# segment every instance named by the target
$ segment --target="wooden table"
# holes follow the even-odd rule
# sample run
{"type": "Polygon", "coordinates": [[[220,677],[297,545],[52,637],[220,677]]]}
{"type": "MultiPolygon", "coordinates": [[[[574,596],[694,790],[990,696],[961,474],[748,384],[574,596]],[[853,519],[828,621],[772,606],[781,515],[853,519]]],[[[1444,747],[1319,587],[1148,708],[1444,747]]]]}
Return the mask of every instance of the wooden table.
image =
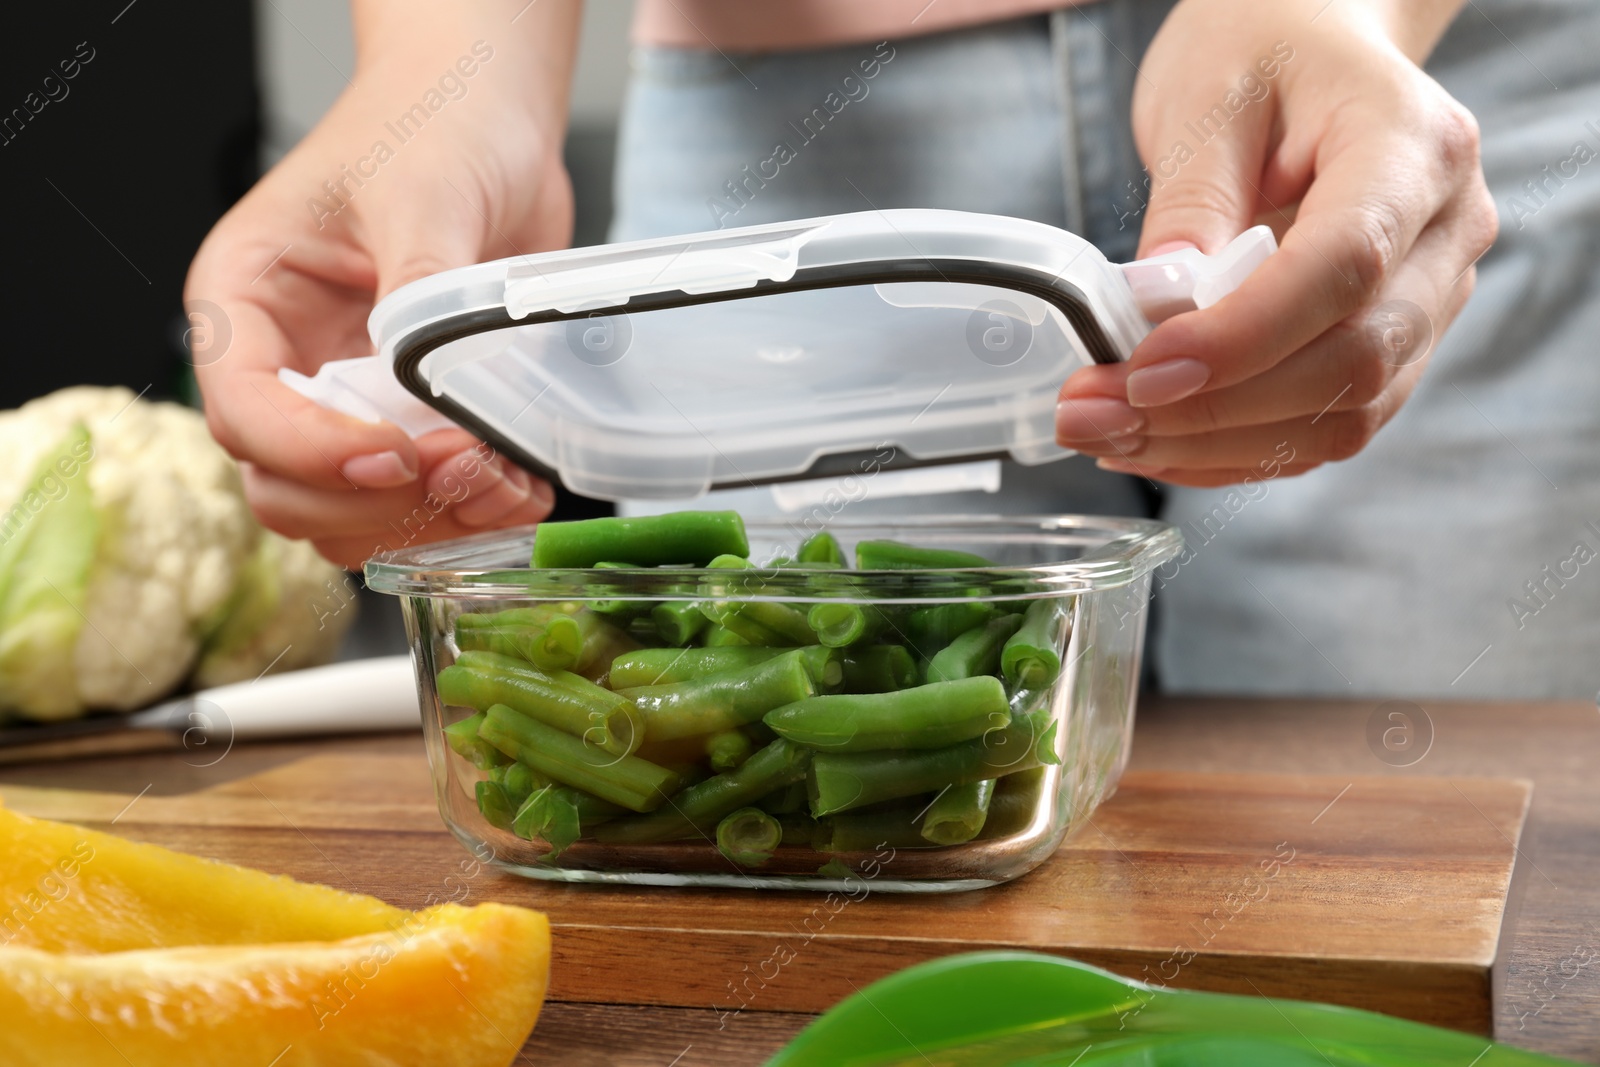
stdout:
{"type": "MultiPolygon", "coordinates": [[[[1600,1064],[1600,968],[1589,963],[1600,951],[1600,714],[1589,703],[1422,704],[1418,722],[1431,723],[1431,748],[1410,766],[1369,739],[1381,701],[1322,702],[1152,699],[1141,707],[1132,762],[1134,768],[1275,773],[1436,775],[1527,778],[1535,783],[1532,813],[1523,844],[1519,899],[1510,923],[1514,938],[1497,1036],[1504,1042],[1600,1064]]],[[[681,1067],[697,1064],[758,1064],[804,1026],[810,1015],[746,1011],[721,1029],[712,1010],[551,1003],[519,1063],[681,1067]]],[[[135,755],[0,770],[0,782],[178,795],[322,751],[417,753],[421,742],[413,735],[238,746],[213,767],[189,767],[179,755],[135,755]]]]}

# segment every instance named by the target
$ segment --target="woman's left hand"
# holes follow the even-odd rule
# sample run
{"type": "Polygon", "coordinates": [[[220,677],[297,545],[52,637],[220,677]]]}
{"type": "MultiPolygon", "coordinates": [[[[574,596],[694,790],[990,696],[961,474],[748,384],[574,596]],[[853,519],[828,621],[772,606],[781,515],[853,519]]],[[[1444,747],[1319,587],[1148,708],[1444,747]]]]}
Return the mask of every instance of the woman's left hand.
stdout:
{"type": "Polygon", "coordinates": [[[1217,486],[1278,474],[1295,474],[1357,454],[1410,396],[1437,340],[1474,288],[1474,263],[1494,241],[1498,220],[1479,165],[1477,125],[1470,113],[1416,65],[1461,4],[1456,0],[1183,0],[1172,12],[1142,62],[1133,111],[1134,133],[1153,184],[1138,254],[1144,257],[1191,245],[1213,253],[1257,220],[1279,231],[1282,247],[1235,292],[1211,308],[1177,315],[1156,327],[1125,365],[1085,367],[1064,384],[1056,422],[1060,444],[1100,458],[1100,466],[1187,486],[1217,486]]]}

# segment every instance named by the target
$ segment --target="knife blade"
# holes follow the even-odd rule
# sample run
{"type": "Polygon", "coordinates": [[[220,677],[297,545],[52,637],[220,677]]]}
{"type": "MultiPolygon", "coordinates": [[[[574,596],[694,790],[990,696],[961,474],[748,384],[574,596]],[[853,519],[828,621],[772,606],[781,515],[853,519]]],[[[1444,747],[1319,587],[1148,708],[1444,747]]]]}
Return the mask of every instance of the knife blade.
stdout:
{"type": "Polygon", "coordinates": [[[221,760],[235,741],[294,736],[420,729],[419,697],[409,655],[350,661],[278,674],[186,694],[134,713],[97,715],[69,721],[0,728],[0,764],[180,747],[209,761],[191,764],[202,767],[221,760]]]}

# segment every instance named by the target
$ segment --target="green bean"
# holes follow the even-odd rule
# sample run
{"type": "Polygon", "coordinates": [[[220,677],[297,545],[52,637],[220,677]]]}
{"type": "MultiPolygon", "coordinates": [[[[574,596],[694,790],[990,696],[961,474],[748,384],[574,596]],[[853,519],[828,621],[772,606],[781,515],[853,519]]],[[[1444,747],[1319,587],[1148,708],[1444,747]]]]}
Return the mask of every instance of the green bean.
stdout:
{"type": "Polygon", "coordinates": [[[812,747],[837,752],[862,752],[889,749],[939,749],[1007,727],[1012,722],[1004,688],[997,678],[981,676],[886,693],[823,695],[797,701],[768,712],[762,720],[781,736],[812,747]]]}
{"type": "Polygon", "coordinates": [[[658,604],[651,609],[650,616],[656,632],[662,641],[670,645],[681,646],[688,645],[710,622],[694,601],[674,601],[658,604]]]}
{"type": "Polygon", "coordinates": [[[709,648],[749,646],[753,643],[723,626],[713,623],[704,633],[703,642],[705,647],[709,648]]]}
{"type": "Polygon", "coordinates": [[[613,756],[630,754],[644,739],[644,720],[626,698],[568,672],[546,673],[514,659],[492,652],[462,652],[456,663],[439,672],[437,681],[440,698],[447,704],[468,706],[484,711],[496,704],[507,704],[518,711],[564,731],[613,756]]]}
{"type": "Polygon", "coordinates": [[[664,648],[642,649],[619,656],[611,665],[609,684],[616,690],[652,685],[670,685],[711,674],[747,667],[784,654],[790,650],[776,647],[754,646],[728,646],[708,648],[664,648]]]}
{"type": "Polygon", "coordinates": [[[636,687],[619,691],[620,696],[633,703],[643,717],[645,733],[652,743],[724,730],[754,722],[772,709],[813,695],[817,688],[799,650],[748,667],[704,676],[673,685],[636,687]]]}
{"type": "Polygon", "coordinates": [[[552,849],[540,859],[547,861],[555,859],[573,843],[583,837],[590,828],[628,810],[568,786],[552,784],[531,793],[518,808],[512,820],[511,831],[526,839],[543,839],[552,849]]]}
{"type": "Polygon", "coordinates": [[[984,779],[978,781],[952,785],[940,793],[928,808],[922,820],[921,835],[932,844],[946,846],[961,844],[973,840],[983,828],[995,789],[996,779],[984,779]]]}
{"type": "Polygon", "coordinates": [[[924,660],[929,659],[964,633],[985,623],[996,614],[995,607],[977,600],[965,600],[913,609],[897,627],[914,651],[924,660]]]}
{"type": "Polygon", "coordinates": [[[778,820],[781,830],[781,846],[797,846],[816,849],[818,845],[818,839],[821,833],[821,825],[807,814],[778,814],[778,820]]]}
{"type": "Polygon", "coordinates": [[[746,761],[755,749],[754,743],[745,733],[738,729],[732,729],[711,734],[706,738],[705,751],[709,764],[714,771],[722,772],[734,769],[746,761]]]}
{"type": "Polygon", "coordinates": [[[507,754],[560,783],[574,787],[637,812],[653,811],[678,789],[682,776],[633,756],[612,756],[601,752],[570,735],[501,704],[489,709],[479,734],[507,754]]]}
{"type": "Polygon", "coordinates": [[[1047,771],[1043,766],[1000,778],[990,805],[988,816],[980,835],[984,839],[1007,837],[1023,832],[1033,823],[1038,814],[1043,797],[1047,771]]]}
{"type": "Polygon", "coordinates": [[[724,816],[737,809],[751,805],[774,791],[804,778],[811,759],[809,750],[780,739],[757,752],[738,768],[686,788],[673,797],[670,805],[647,816],[619,819],[598,827],[594,836],[602,842],[628,844],[677,840],[709,833],[724,816]]]}
{"type": "Polygon", "coordinates": [[[758,800],[755,805],[774,815],[792,814],[807,811],[808,799],[804,781],[797,781],[758,800]]]}
{"type": "Polygon", "coordinates": [[[874,640],[889,627],[889,619],[881,610],[873,606],[838,602],[826,602],[813,605],[807,614],[807,623],[822,645],[838,648],[874,640]]]}
{"type": "Polygon", "coordinates": [[[975,739],[943,748],[917,751],[832,752],[815,755],[808,783],[812,815],[819,817],[898,798],[937,791],[947,785],[965,783],[1059,763],[1054,749],[1057,724],[1045,710],[1013,721],[1010,726],[975,739]]]}
{"type": "Polygon", "coordinates": [[[889,540],[860,541],[856,546],[856,568],[864,570],[951,569],[991,568],[996,564],[981,556],[961,551],[920,547],[889,540]]]}
{"type": "Polygon", "coordinates": [[[479,770],[487,770],[509,762],[505,756],[492,746],[480,740],[478,731],[485,717],[481,711],[444,727],[443,732],[449,747],[479,770]]]}
{"type": "Polygon", "coordinates": [[[490,825],[501,830],[511,830],[514,810],[501,783],[491,780],[482,780],[474,783],[476,802],[480,812],[490,825]]]}
{"type": "Polygon", "coordinates": [[[823,692],[836,692],[842,687],[844,678],[842,658],[839,650],[817,645],[809,645],[798,650],[801,659],[805,664],[816,686],[823,692]]]}
{"type": "Polygon", "coordinates": [[[729,860],[740,866],[758,866],[768,861],[782,841],[783,829],[778,820],[757,808],[745,807],[734,811],[723,817],[717,825],[715,834],[718,850],[729,860]]]}
{"type": "MultiPolygon", "coordinates": [[[[804,613],[785,603],[738,599],[742,596],[760,596],[765,589],[759,579],[752,575],[726,579],[708,577],[702,581],[700,609],[712,621],[734,632],[752,644],[763,645],[807,645],[817,643],[817,638],[804,613]]],[[[712,560],[708,570],[741,570],[750,568],[749,561],[727,554],[712,560]]]]}
{"type": "MultiPolygon", "coordinates": [[[[628,619],[647,613],[652,606],[651,602],[618,598],[605,598],[588,601],[588,606],[592,611],[621,620],[628,619]]],[[[594,564],[593,570],[638,570],[643,569],[637,564],[613,561],[601,561],[594,564]]],[[[591,592],[609,592],[615,588],[605,583],[595,582],[590,585],[591,592]]]]}
{"type": "Polygon", "coordinates": [[[626,636],[592,611],[577,610],[569,613],[555,613],[542,621],[526,622],[502,618],[506,613],[495,615],[461,615],[456,624],[457,645],[464,651],[486,651],[522,659],[545,671],[570,670],[581,672],[588,670],[609,653],[612,657],[626,644],[635,647],[626,636]]]}
{"type": "Polygon", "coordinates": [[[531,563],[533,567],[588,568],[602,561],[620,561],[645,566],[668,565],[702,566],[719,554],[748,555],[749,547],[742,518],[734,511],[683,511],[663,515],[601,518],[564,522],[543,522],[536,528],[531,563]]]}
{"type": "Polygon", "coordinates": [[[877,693],[909,688],[919,684],[917,665],[910,653],[902,645],[874,645],[845,650],[841,659],[844,690],[853,693],[877,693]]]}
{"type": "Polygon", "coordinates": [[[1022,616],[1008,614],[999,616],[960,635],[930,659],[927,676],[928,682],[954,680],[983,675],[993,675],[999,672],[1002,647],[1022,624],[1022,616]]]}
{"type": "Polygon", "coordinates": [[[572,615],[559,611],[540,613],[541,618],[528,611],[514,609],[492,614],[461,614],[453,626],[458,649],[486,651],[526,660],[545,670],[572,668],[582,650],[583,634],[572,615]]]}
{"type": "Polygon", "coordinates": [[[1059,597],[1034,601],[1024,614],[1022,626],[1004,645],[1001,657],[1001,667],[1007,682],[1017,688],[1040,689],[1053,683],[1059,675],[1061,667],[1060,650],[1063,642],[1062,628],[1067,618],[1068,600],[1059,597]]]}
{"type": "Polygon", "coordinates": [[[838,541],[828,531],[822,531],[813,535],[802,543],[796,554],[796,561],[806,563],[825,563],[842,567],[847,562],[838,541]]]}
{"type": "Polygon", "coordinates": [[[513,761],[491,772],[490,777],[502,786],[513,809],[517,808],[536,789],[551,784],[548,778],[522,763],[513,761]]]}
{"type": "Polygon", "coordinates": [[[923,810],[927,805],[926,800],[920,797],[912,801],[876,806],[868,810],[833,816],[820,820],[820,832],[815,840],[819,851],[836,852],[868,851],[884,848],[930,847],[919,828],[923,810]]]}

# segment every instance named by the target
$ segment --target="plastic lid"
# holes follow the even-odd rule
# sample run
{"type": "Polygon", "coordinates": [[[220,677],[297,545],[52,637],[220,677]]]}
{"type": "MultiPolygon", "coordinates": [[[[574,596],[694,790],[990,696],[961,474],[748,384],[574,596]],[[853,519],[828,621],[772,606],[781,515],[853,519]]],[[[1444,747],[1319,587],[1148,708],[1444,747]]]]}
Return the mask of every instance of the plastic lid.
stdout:
{"type": "Polygon", "coordinates": [[[1192,249],[1125,267],[1110,264],[1090,243],[1053,227],[1010,218],[933,209],[863,213],[506,259],[441,273],[399,289],[377,305],[368,324],[379,356],[326,364],[313,379],[284,373],[291,385],[324,404],[364,418],[387,418],[416,434],[438,425],[415,407],[416,397],[527,466],[590,496],[612,499],[682,499],[720,488],[1003,457],[1034,465],[1071,454],[1054,443],[1054,409],[1060,384],[1081,362],[1124,360],[1161,317],[1216,302],[1274,249],[1271,231],[1258,226],[1213,258],[1192,249]],[[388,365],[405,393],[374,371],[388,365]]]}

